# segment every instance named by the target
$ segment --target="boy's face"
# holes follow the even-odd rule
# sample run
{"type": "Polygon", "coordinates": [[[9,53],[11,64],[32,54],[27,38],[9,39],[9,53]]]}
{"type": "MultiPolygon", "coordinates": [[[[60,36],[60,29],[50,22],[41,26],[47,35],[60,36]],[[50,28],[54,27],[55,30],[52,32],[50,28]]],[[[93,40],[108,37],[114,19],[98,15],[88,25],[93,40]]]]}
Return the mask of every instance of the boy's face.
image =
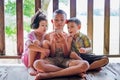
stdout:
{"type": "Polygon", "coordinates": [[[74,22],[68,22],[67,26],[69,34],[71,35],[69,36],[73,36],[79,31],[80,27],[80,24],[79,26],[74,22]]]}
{"type": "Polygon", "coordinates": [[[57,30],[62,30],[63,32],[63,28],[66,23],[66,19],[64,14],[56,14],[54,17],[53,21],[54,29],[57,30]]]}

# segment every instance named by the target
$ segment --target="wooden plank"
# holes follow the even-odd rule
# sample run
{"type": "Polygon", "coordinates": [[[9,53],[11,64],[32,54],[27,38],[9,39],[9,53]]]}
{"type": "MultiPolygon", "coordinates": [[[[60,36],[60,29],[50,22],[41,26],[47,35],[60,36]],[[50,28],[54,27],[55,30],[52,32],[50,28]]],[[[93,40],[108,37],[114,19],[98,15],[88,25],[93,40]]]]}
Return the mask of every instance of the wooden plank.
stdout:
{"type": "MultiPolygon", "coordinates": [[[[120,26],[119,28],[119,55],[120,53],[120,26]]],[[[120,0],[119,2],[119,15],[120,13],[120,0]]],[[[119,27],[120,25],[120,14],[119,16],[119,27]]]]}
{"type": "Polygon", "coordinates": [[[4,21],[4,0],[0,0],[0,55],[5,55],[5,33],[4,26],[5,28],[4,21]]]}
{"type": "Polygon", "coordinates": [[[110,32],[110,0],[105,0],[105,4],[104,15],[105,15],[104,18],[104,54],[109,54],[109,42],[110,38],[109,40],[110,32]]]}
{"type": "Polygon", "coordinates": [[[76,17],[76,0],[70,0],[70,17],[76,17]]]}
{"type": "Polygon", "coordinates": [[[21,56],[0,56],[0,59],[21,59],[21,56]]]}
{"type": "MultiPolygon", "coordinates": [[[[2,79],[6,80],[7,79],[14,80],[18,79],[16,80],[34,80],[34,76],[30,77],[28,73],[27,68],[22,64],[3,64],[5,65],[0,65],[0,73],[1,77],[0,75],[0,80],[4,80],[2,79]],[[13,77],[16,76],[17,76],[17,78],[13,77]],[[28,77],[29,79],[26,78],[28,77]]],[[[101,71],[99,72],[87,72],[86,80],[118,80],[120,79],[120,75],[116,73],[119,72],[120,68],[118,67],[120,67],[120,63],[109,63],[107,66],[103,67],[101,71]],[[117,72],[113,70],[115,69],[119,70],[117,72]]],[[[78,76],[68,76],[66,77],[61,77],[57,78],[47,79],[45,80],[84,80],[82,79],[78,76]]]]}
{"type": "Polygon", "coordinates": [[[53,0],[53,13],[57,8],[58,10],[59,4],[59,0],[53,0]]]}
{"type": "Polygon", "coordinates": [[[116,76],[120,75],[120,71],[119,73],[120,69],[120,68],[117,68],[120,66],[119,63],[111,63],[110,65],[109,63],[109,67],[116,73],[116,76]]]}
{"type": "Polygon", "coordinates": [[[41,10],[41,0],[35,0],[35,12],[40,8],[41,10]]]}
{"type": "Polygon", "coordinates": [[[17,51],[18,55],[22,55],[23,49],[23,43],[24,45],[23,40],[23,0],[16,0],[16,10],[17,16],[16,14],[17,18],[16,21],[17,19],[17,51]]]}
{"type": "Polygon", "coordinates": [[[88,0],[88,15],[87,20],[88,24],[87,29],[87,34],[90,39],[91,39],[91,41],[93,46],[93,0],[88,0]]]}

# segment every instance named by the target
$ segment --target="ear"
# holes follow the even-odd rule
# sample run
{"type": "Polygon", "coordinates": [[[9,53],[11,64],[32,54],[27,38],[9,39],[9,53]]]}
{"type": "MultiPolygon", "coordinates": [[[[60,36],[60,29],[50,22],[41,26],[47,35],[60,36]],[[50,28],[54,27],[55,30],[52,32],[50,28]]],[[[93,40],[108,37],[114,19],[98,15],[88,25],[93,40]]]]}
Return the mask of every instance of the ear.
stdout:
{"type": "Polygon", "coordinates": [[[67,19],[65,23],[66,23],[67,25],[68,21],[67,19]]]}
{"type": "Polygon", "coordinates": [[[53,23],[53,20],[50,21],[53,23]]]}
{"type": "Polygon", "coordinates": [[[80,30],[81,29],[81,25],[78,25],[78,29],[80,30]]]}

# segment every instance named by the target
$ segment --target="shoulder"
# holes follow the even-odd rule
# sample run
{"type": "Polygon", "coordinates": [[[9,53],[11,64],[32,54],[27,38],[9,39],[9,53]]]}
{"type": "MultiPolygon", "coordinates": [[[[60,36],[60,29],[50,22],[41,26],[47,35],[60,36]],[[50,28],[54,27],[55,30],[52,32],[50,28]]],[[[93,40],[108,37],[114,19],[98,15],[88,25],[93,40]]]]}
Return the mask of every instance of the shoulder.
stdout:
{"type": "Polygon", "coordinates": [[[30,31],[32,32],[29,32],[27,36],[28,38],[33,40],[35,37],[34,31],[30,31]]]}
{"type": "Polygon", "coordinates": [[[46,40],[50,40],[50,34],[54,33],[52,32],[45,34],[44,40],[45,39],[46,40]]]}
{"type": "Polygon", "coordinates": [[[85,34],[80,32],[80,37],[83,38],[87,38],[89,37],[85,34]]]}

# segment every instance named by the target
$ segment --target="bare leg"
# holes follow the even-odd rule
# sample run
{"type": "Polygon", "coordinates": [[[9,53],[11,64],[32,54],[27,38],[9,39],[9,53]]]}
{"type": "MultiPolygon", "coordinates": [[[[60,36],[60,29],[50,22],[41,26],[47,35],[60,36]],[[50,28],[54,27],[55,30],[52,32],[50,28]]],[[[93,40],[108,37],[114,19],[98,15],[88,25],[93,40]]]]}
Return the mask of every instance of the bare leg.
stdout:
{"type": "Polygon", "coordinates": [[[29,51],[29,56],[28,60],[29,58],[28,62],[29,60],[28,66],[28,70],[29,74],[33,76],[37,74],[37,73],[34,68],[33,65],[35,58],[35,57],[37,54],[37,52],[29,51]]]}
{"type": "Polygon", "coordinates": [[[88,62],[81,60],[82,61],[78,60],[75,60],[71,61],[69,65],[70,67],[54,72],[44,73],[39,73],[36,75],[36,79],[34,80],[44,79],[56,77],[66,76],[75,75],[79,74],[83,72],[87,72],[85,71],[88,70],[89,66],[88,62]]]}
{"type": "Polygon", "coordinates": [[[108,61],[108,57],[104,57],[103,59],[99,60],[96,61],[91,64],[89,70],[97,69],[98,68],[102,67],[107,64],[108,64],[109,60],[108,61]]]}
{"type": "Polygon", "coordinates": [[[49,61],[40,59],[41,60],[36,60],[34,63],[34,68],[38,71],[40,72],[42,70],[44,72],[52,72],[62,70],[63,68],[58,67],[50,63],[49,61]]]}

